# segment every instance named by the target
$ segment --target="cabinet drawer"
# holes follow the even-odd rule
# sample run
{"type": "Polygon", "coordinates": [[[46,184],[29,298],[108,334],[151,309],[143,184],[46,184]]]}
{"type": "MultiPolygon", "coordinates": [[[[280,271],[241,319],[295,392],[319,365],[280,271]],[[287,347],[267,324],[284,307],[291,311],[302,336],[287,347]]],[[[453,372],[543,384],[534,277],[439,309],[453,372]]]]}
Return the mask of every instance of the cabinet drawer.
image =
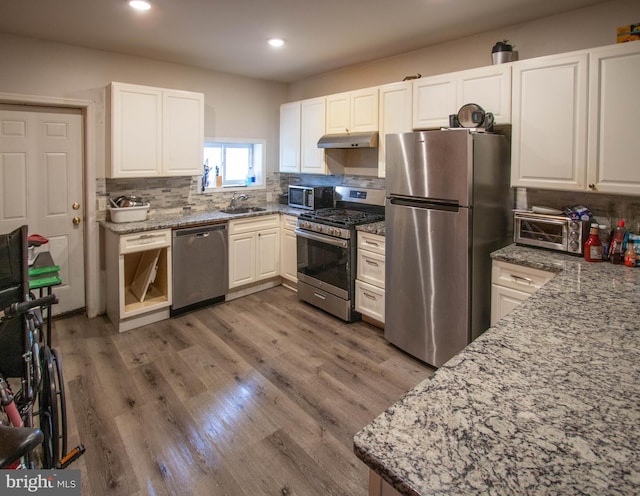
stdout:
{"type": "Polygon", "coordinates": [[[492,283],[501,286],[525,292],[531,294],[535,292],[555,276],[554,273],[524,266],[497,261],[493,261],[492,266],[492,283]]]}
{"type": "Polygon", "coordinates": [[[119,243],[119,253],[124,254],[148,250],[172,246],[171,245],[171,229],[166,230],[146,231],[146,232],[124,235],[120,236],[119,243]]]}
{"type": "Polygon", "coordinates": [[[261,216],[235,220],[231,220],[229,223],[229,235],[245,233],[274,228],[278,228],[280,224],[279,214],[274,215],[261,216]]]}
{"type": "Polygon", "coordinates": [[[366,250],[358,249],[357,254],[357,278],[363,281],[381,288],[385,288],[385,255],[372,252],[366,250]]]}
{"type": "Polygon", "coordinates": [[[385,290],[358,280],[356,280],[355,291],[356,295],[355,304],[355,309],[361,313],[384,323],[385,315],[385,290]]]}
{"type": "Polygon", "coordinates": [[[385,253],[385,238],[386,237],[361,231],[360,231],[358,231],[357,246],[358,250],[362,249],[379,254],[384,255],[385,253]]]}

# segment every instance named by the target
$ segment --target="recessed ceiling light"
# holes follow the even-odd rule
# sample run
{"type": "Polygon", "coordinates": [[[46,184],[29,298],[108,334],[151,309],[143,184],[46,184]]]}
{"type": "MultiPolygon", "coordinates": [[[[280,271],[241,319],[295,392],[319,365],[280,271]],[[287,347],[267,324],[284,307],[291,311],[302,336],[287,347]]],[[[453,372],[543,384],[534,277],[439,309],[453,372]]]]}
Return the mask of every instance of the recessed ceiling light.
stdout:
{"type": "Polygon", "coordinates": [[[133,8],[137,10],[149,10],[151,7],[150,3],[147,2],[143,0],[130,0],[129,5],[133,8]]]}
{"type": "Polygon", "coordinates": [[[284,40],[279,38],[272,38],[268,40],[269,45],[273,46],[274,47],[280,47],[284,45],[284,40]]]}

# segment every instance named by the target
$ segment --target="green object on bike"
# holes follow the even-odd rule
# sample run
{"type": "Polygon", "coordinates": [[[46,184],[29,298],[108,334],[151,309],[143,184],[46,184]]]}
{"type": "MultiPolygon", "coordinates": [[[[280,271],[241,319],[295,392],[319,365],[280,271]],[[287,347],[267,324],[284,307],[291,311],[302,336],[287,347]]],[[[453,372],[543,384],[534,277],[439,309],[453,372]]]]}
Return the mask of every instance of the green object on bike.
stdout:
{"type": "Polygon", "coordinates": [[[33,268],[29,268],[28,270],[28,274],[30,277],[60,271],[60,266],[56,265],[52,266],[50,266],[33,268]]]}

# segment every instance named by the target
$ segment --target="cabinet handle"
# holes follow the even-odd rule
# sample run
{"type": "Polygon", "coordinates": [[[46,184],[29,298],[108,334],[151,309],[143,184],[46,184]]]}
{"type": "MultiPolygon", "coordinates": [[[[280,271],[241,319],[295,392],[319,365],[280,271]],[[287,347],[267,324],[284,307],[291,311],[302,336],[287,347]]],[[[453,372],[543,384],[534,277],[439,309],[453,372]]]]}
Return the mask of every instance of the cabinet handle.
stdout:
{"type": "Polygon", "coordinates": [[[380,265],[377,262],[367,259],[365,260],[368,265],[371,265],[377,267],[380,265]]]}
{"type": "Polygon", "coordinates": [[[533,284],[533,280],[529,278],[524,277],[512,274],[509,275],[514,279],[526,282],[530,284],[533,284]]]}
{"type": "Polygon", "coordinates": [[[363,292],[363,295],[372,300],[376,300],[377,298],[373,295],[369,294],[371,293],[363,292]]]}
{"type": "Polygon", "coordinates": [[[365,240],[364,243],[368,245],[374,246],[375,247],[379,247],[378,243],[367,240],[365,240]]]}
{"type": "Polygon", "coordinates": [[[596,187],[594,183],[590,183],[589,185],[588,183],[588,188],[592,190],[595,190],[596,188],[596,187]]]}

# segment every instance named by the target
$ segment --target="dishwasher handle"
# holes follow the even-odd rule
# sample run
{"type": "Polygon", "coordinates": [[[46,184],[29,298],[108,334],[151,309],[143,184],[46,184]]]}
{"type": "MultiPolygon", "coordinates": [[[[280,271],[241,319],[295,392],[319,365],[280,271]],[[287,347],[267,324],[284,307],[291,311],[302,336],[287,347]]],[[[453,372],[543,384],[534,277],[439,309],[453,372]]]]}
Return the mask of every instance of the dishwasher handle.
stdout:
{"type": "Polygon", "coordinates": [[[227,231],[227,223],[222,223],[224,224],[219,224],[189,228],[181,228],[173,230],[172,235],[175,238],[185,236],[208,237],[211,232],[222,231],[227,231]]]}

